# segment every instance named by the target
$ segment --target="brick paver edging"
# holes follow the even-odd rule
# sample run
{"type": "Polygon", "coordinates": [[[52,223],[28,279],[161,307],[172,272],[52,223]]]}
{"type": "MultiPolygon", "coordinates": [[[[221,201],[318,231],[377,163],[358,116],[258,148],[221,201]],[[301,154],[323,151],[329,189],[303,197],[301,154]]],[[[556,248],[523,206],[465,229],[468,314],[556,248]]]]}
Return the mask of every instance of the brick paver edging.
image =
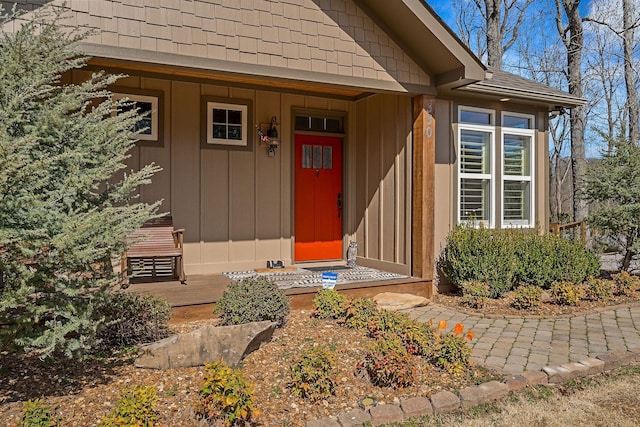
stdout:
{"type": "Polygon", "coordinates": [[[516,392],[528,386],[551,384],[560,384],[575,378],[588,376],[616,369],[640,360],[640,347],[624,351],[611,351],[600,355],[595,358],[589,358],[576,362],[572,362],[556,366],[547,366],[538,371],[525,371],[519,375],[510,374],[504,376],[502,382],[494,381],[464,388],[455,393],[444,391],[433,394],[430,399],[425,397],[415,397],[401,400],[399,405],[393,404],[383,404],[366,410],[356,409],[341,414],[336,418],[325,418],[317,420],[308,421],[305,427],[354,427],[369,423],[374,426],[394,422],[401,422],[412,418],[440,413],[453,412],[459,410],[466,411],[475,406],[498,401],[512,391],[516,392]]]}

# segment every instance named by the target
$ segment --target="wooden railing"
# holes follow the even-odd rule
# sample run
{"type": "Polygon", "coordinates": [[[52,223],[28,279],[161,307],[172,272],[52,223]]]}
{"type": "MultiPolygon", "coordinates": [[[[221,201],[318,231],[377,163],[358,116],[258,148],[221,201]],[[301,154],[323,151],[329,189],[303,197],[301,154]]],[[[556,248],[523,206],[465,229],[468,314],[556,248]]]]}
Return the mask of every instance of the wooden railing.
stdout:
{"type": "Polygon", "coordinates": [[[579,237],[582,243],[586,245],[587,235],[587,226],[585,220],[569,223],[563,224],[555,222],[550,224],[550,232],[554,234],[559,236],[567,232],[571,232],[575,239],[575,229],[579,227],[579,237]]]}

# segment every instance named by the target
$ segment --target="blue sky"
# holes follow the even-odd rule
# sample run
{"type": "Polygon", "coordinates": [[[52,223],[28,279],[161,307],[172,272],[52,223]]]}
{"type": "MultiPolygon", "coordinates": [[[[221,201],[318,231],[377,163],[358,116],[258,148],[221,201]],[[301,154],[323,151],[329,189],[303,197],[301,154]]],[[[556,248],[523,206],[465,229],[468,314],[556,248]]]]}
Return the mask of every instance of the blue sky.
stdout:
{"type": "MultiPolygon", "coordinates": [[[[455,11],[452,0],[426,0],[426,3],[430,5],[447,24],[455,31],[455,11]]],[[[590,6],[591,0],[582,0],[579,8],[582,12],[583,17],[590,6]]],[[[548,0],[551,7],[553,7],[554,0],[548,0]]]]}

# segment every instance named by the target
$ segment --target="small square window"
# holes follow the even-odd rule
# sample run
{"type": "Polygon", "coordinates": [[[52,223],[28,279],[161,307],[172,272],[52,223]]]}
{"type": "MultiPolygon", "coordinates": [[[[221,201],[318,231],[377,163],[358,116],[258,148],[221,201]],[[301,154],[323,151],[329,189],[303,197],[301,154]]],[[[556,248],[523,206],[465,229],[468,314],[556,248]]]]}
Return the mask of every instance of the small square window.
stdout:
{"type": "Polygon", "coordinates": [[[250,100],[238,100],[204,96],[201,103],[203,110],[203,125],[202,148],[216,148],[249,150],[252,148],[250,135],[254,135],[250,131],[251,124],[250,122],[251,106],[252,104],[250,100]]]}
{"type": "Polygon", "coordinates": [[[136,110],[141,117],[133,126],[131,130],[137,133],[135,138],[142,141],[158,141],[159,124],[158,123],[158,110],[159,106],[158,97],[135,94],[113,93],[113,100],[118,101],[124,99],[128,99],[128,101],[120,105],[114,113],[114,115],[124,113],[129,111],[136,110]]]}

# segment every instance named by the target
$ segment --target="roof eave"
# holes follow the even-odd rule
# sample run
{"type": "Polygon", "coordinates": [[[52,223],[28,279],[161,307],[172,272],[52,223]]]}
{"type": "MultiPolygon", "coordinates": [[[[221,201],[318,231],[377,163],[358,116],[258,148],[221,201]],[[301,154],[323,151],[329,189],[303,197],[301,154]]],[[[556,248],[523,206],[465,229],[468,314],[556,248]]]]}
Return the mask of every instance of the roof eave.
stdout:
{"type": "Polygon", "coordinates": [[[586,99],[577,97],[569,94],[551,93],[539,91],[507,88],[501,86],[488,84],[486,81],[481,84],[473,84],[458,88],[457,90],[465,92],[470,92],[497,98],[504,98],[517,99],[525,101],[547,104],[551,107],[560,106],[569,109],[586,105],[588,101],[586,99]]]}

